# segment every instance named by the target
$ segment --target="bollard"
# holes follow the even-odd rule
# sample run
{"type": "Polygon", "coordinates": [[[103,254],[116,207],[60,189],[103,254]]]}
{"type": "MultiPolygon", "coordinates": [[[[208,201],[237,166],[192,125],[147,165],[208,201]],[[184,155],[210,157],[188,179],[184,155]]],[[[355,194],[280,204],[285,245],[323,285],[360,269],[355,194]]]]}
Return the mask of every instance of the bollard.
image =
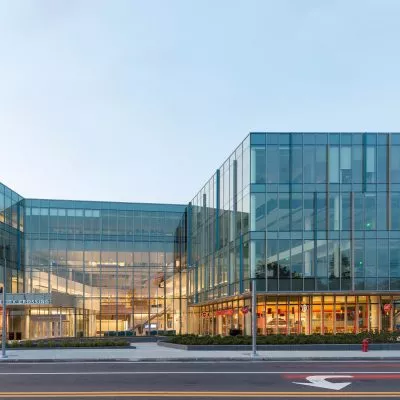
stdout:
{"type": "Polygon", "coordinates": [[[363,339],[362,342],[362,352],[368,352],[368,349],[369,343],[368,339],[363,339]]]}

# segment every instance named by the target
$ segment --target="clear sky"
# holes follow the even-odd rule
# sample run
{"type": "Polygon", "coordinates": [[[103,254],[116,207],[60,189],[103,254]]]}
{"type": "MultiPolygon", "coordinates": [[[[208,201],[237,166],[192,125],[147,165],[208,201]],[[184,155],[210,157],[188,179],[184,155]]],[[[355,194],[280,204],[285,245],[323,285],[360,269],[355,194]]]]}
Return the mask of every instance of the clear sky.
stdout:
{"type": "Polygon", "coordinates": [[[217,0],[108,0],[0,0],[0,180],[25,197],[126,201],[187,203],[250,131],[400,131],[400,0],[217,0]]]}

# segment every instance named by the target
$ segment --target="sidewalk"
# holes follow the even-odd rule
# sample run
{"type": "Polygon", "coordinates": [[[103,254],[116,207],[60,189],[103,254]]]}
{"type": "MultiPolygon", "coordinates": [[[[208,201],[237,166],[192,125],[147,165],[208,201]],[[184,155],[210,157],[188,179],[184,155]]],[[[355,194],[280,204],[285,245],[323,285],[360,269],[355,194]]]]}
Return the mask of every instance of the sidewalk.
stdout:
{"type": "MultiPolygon", "coordinates": [[[[248,351],[190,351],[163,347],[159,346],[155,343],[135,343],[136,348],[128,349],[117,349],[119,348],[107,349],[82,348],[74,349],[39,349],[25,350],[11,349],[7,351],[8,359],[0,362],[51,362],[55,361],[64,362],[74,362],[117,361],[148,362],[161,361],[245,361],[251,360],[251,353],[248,351]]],[[[290,360],[391,360],[400,360],[400,350],[377,350],[364,353],[360,351],[344,351],[339,353],[330,351],[262,351],[258,352],[257,360],[281,361],[290,360]]]]}

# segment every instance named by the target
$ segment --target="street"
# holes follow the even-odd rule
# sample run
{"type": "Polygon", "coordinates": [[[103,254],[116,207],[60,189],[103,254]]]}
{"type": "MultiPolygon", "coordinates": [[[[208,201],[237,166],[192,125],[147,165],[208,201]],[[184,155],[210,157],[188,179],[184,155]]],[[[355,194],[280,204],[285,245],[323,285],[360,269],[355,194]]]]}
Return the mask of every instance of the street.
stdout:
{"type": "Polygon", "coordinates": [[[27,363],[21,362],[0,364],[0,399],[13,398],[21,399],[36,398],[65,398],[75,399],[98,398],[124,398],[128,399],[161,398],[269,398],[273,399],[292,398],[387,398],[400,398],[400,361],[350,361],[338,362],[287,361],[283,362],[169,362],[161,363],[107,362],[87,363],[79,362],[57,363],[27,363]]]}

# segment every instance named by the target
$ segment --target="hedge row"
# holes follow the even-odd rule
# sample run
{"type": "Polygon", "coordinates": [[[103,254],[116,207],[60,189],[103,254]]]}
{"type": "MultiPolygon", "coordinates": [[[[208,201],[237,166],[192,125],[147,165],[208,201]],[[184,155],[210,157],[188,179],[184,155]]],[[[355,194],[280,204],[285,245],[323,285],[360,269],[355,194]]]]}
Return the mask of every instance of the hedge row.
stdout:
{"type": "MultiPolygon", "coordinates": [[[[380,333],[370,332],[364,332],[357,334],[316,335],[270,335],[257,337],[257,344],[261,345],[296,344],[360,344],[364,338],[368,338],[371,343],[389,343],[400,342],[400,334],[385,332],[380,333]]],[[[250,345],[253,339],[249,336],[205,336],[183,335],[181,336],[176,336],[168,340],[171,343],[187,345],[250,345]]]]}
{"type": "Polygon", "coordinates": [[[7,346],[10,348],[57,348],[62,347],[66,348],[93,347],[121,347],[128,346],[131,344],[125,340],[89,340],[85,341],[79,340],[54,340],[34,342],[29,340],[24,341],[15,341],[9,342],[7,346]]]}

